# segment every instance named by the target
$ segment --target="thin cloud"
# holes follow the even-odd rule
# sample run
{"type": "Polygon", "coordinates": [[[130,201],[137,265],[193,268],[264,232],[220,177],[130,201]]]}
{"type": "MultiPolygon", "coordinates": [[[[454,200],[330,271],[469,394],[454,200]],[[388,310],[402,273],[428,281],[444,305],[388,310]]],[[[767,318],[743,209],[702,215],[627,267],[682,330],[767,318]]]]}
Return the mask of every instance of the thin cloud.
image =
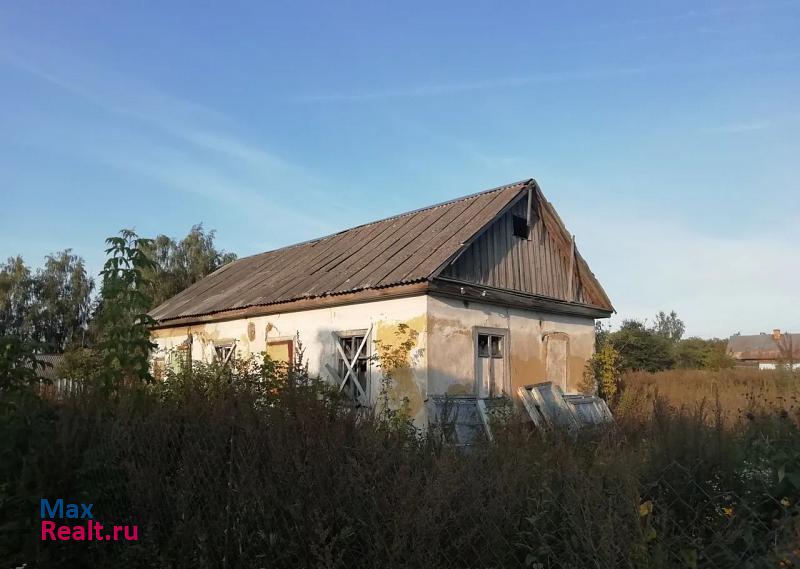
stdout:
{"type": "MultiPolygon", "coordinates": [[[[761,234],[731,237],[715,236],[689,227],[678,221],[636,212],[615,211],[605,216],[615,222],[598,225],[596,219],[604,216],[600,213],[591,217],[579,213],[571,226],[579,237],[578,246],[587,258],[615,304],[618,314],[613,321],[618,324],[624,318],[649,319],[659,310],[676,310],[686,321],[688,335],[726,337],[735,332],[759,332],[766,328],[800,329],[799,315],[787,309],[800,304],[800,296],[796,284],[800,278],[800,266],[785,261],[793,257],[795,246],[779,226],[761,234]]],[[[788,227],[789,219],[780,225],[788,227]]]]}
{"type": "Polygon", "coordinates": [[[555,83],[594,80],[636,75],[644,73],[646,69],[642,67],[632,67],[600,70],[585,70],[541,73],[525,77],[491,79],[487,80],[422,86],[418,87],[344,93],[321,94],[296,97],[296,101],[307,102],[332,101],[367,101],[381,99],[439,96],[453,94],[486,90],[498,88],[523,86],[541,83],[555,83]]]}
{"type": "Polygon", "coordinates": [[[326,102],[364,102],[395,99],[436,97],[512,87],[521,87],[539,84],[553,84],[586,81],[593,81],[641,76],[646,74],[711,69],[749,63],[775,64],[795,61],[800,55],[797,51],[788,53],[767,53],[750,55],[738,58],[719,59],[674,63],[659,63],[630,67],[621,67],[593,70],[581,70],[542,72],[526,76],[437,84],[421,86],[334,93],[322,93],[298,96],[292,99],[297,102],[313,103],[326,102]]]}
{"type": "Polygon", "coordinates": [[[758,121],[735,123],[704,128],[700,130],[705,133],[712,134],[729,134],[744,133],[769,129],[776,124],[770,120],[758,120],[758,121]]]}
{"type": "MultiPolygon", "coordinates": [[[[96,68],[79,59],[34,48],[13,50],[0,46],[0,61],[64,91],[110,114],[91,128],[71,129],[71,137],[81,140],[79,145],[59,143],[62,137],[44,138],[43,145],[62,144],[65,152],[88,154],[114,167],[145,176],[168,188],[183,192],[187,191],[212,201],[219,201],[241,210],[249,215],[257,211],[274,213],[287,223],[300,223],[324,233],[336,229],[327,223],[299,214],[292,205],[301,191],[305,198],[324,199],[323,183],[307,171],[264,149],[231,134],[234,129],[225,116],[202,105],[174,97],[115,72],[96,68]],[[115,144],[103,145],[97,133],[112,130],[115,144]],[[137,125],[147,127],[148,135],[143,137],[137,125]],[[88,129],[95,133],[91,138],[87,136],[88,129]],[[284,188],[293,188],[293,192],[286,192],[284,188]],[[114,120],[114,114],[123,120],[114,120]]],[[[331,206],[341,211],[345,206],[339,203],[331,206]]]]}

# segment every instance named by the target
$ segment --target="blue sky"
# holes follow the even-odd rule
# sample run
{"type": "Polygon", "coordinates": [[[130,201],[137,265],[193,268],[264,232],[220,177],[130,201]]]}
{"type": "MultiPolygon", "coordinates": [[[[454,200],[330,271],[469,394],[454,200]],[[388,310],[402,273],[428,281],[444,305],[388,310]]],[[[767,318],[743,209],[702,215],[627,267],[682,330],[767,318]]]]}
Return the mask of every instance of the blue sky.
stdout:
{"type": "Polygon", "coordinates": [[[650,317],[658,309],[676,309],[691,333],[710,337],[800,327],[800,2],[539,3],[451,2],[254,2],[250,3],[5,1],[0,14],[0,258],[20,253],[34,265],[46,254],[69,246],[99,272],[104,238],[123,227],[135,227],[139,234],[183,236],[195,222],[217,230],[219,245],[240,255],[252,254],[508,182],[535,177],[577,239],[577,244],[617,306],[616,325],[623,317],[650,317]]]}

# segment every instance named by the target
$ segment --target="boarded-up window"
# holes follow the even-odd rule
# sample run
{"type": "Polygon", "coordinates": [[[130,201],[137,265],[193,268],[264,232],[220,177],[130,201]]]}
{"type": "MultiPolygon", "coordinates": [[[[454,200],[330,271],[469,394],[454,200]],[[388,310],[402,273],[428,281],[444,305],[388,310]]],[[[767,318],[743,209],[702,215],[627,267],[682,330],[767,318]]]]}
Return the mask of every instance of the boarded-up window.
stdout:
{"type": "Polygon", "coordinates": [[[235,346],[233,342],[229,343],[215,344],[214,348],[215,354],[215,359],[220,362],[230,361],[234,358],[235,354],[235,346]]]}
{"type": "Polygon", "coordinates": [[[267,344],[267,355],[274,361],[288,364],[293,361],[293,340],[281,340],[279,341],[269,341],[267,344]]]}
{"type": "Polygon", "coordinates": [[[569,338],[565,333],[555,332],[545,335],[546,363],[546,380],[550,381],[559,386],[562,390],[567,391],[569,338]]]}
{"type": "Polygon", "coordinates": [[[337,370],[338,376],[342,381],[347,375],[347,379],[343,384],[342,391],[352,398],[366,404],[369,400],[368,375],[369,360],[368,343],[365,339],[366,333],[337,333],[337,340],[342,350],[337,349],[337,370]],[[348,366],[352,366],[352,373],[348,374],[348,366]]]}

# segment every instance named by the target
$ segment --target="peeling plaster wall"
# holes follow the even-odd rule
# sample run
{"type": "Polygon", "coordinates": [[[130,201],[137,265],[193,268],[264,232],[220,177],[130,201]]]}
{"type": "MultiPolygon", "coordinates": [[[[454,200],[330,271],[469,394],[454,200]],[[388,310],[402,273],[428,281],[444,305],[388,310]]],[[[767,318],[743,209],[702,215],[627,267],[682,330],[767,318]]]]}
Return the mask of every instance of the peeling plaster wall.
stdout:
{"type": "MultiPolygon", "coordinates": [[[[156,356],[162,356],[176,349],[191,331],[194,338],[192,356],[194,360],[210,362],[214,356],[214,344],[237,340],[237,357],[259,356],[265,350],[267,341],[291,340],[298,333],[311,374],[334,382],[336,351],[333,332],[373,328],[368,345],[370,355],[374,353],[373,341],[380,340],[385,344],[396,345],[400,342],[395,335],[398,324],[403,323],[418,333],[415,347],[411,350],[407,367],[398,370],[388,396],[395,406],[405,405],[417,425],[424,426],[427,420],[425,404],[429,394],[475,395],[475,327],[498,329],[506,333],[506,365],[511,393],[515,394],[518,386],[546,380],[545,336],[554,332],[568,335],[567,392],[575,392],[581,382],[584,364],[594,350],[594,319],[555,315],[422,295],[419,296],[179,327],[153,331],[153,339],[158,346],[156,356]]],[[[370,402],[378,402],[381,386],[381,371],[373,362],[369,371],[370,402]]]]}
{"type": "MultiPolygon", "coordinates": [[[[335,375],[336,349],[333,332],[368,329],[373,326],[372,334],[367,346],[370,355],[374,352],[373,341],[379,339],[388,344],[398,344],[395,334],[398,324],[403,323],[418,333],[416,344],[409,355],[409,366],[398,371],[389,399],[399,406],[406,400],[410,414],[419,425],[424,423],[424,402],[427,398],[427,296],[420,296],[394,299],[218,322],[200,324],[153,331],[152,337],[158,346],[156,357],[168,354],[186,340],[189,333],[193,335],[192,359],[207,362],[213,361],[215,344],[237,340],[237,357],[258,356],[266,350],[267,341],[291,340],[298,333],[310,374],[334,381],[335,375]],[[255,332],[251,340],[248,330],[255,332]]],[[[373,363],[369,370],[369,394],[371,403],[377,402],[382,382],[380,369],[373,363]]]]}
{"type": "Polygon", "coordinates": [[[567,369],[567,392],[576,392],[581,381],[585,362],[593,354],[595,337],[594,320],[590,318],[549,314],[446,298],[428,297],[428,382],[430,394],[475,395],[475,353],[474,328],[478,327],[502,330],[507,335],[505,353],[509,384],[513,395],[519,386],[548,380],[546,369],[545,337],[549,334],[562,333],[568,337],[567,369]]]}

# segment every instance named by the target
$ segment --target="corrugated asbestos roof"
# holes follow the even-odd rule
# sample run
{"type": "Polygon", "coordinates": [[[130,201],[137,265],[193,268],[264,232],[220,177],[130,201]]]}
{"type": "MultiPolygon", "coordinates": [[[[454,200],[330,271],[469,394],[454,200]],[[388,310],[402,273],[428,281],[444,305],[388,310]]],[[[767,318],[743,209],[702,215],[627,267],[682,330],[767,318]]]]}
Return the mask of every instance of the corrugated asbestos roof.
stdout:
{"type": "Polygon", "coordinates": [[[322,238],[241,259],[224,266],[151,311],[151,316],[160,322],[181,318],[208,315],[231,310],[268,305],[424,281],[432,277],[438,268],[461,249],[462,245],[489,223],[526,188],[530,180],[526,180],[356,227],[322,238]]]}

